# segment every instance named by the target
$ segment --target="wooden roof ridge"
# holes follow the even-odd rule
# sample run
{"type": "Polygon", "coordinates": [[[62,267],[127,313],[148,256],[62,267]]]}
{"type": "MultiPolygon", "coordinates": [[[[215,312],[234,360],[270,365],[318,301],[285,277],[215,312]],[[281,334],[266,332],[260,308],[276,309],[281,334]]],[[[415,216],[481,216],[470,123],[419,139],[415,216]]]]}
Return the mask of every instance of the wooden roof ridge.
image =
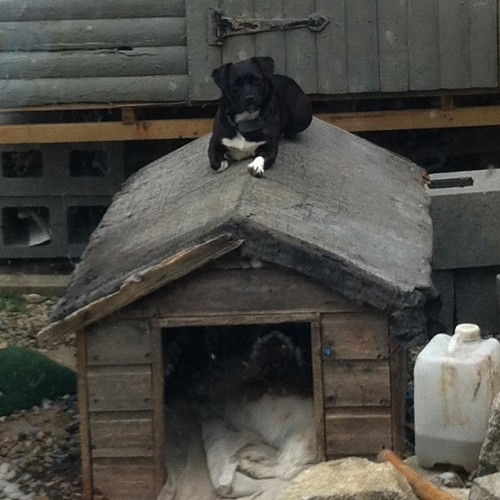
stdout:
{"type": "Polygon", "coordinates": [[[85,327],[101,319],[191,272],[207,263],[220,257],[236,249],[244,242],[240,239],[233,239],[227,234],[221,234],[202,243],[192,246],[164,259],[158,263],[136,273],[125,280],[118,290],[95,300],[74,311],[64,318],[48,325],[37,334],[41,338],[49,338],[53,341],[60,339],[70,332],[81,330],[85,327]]]}

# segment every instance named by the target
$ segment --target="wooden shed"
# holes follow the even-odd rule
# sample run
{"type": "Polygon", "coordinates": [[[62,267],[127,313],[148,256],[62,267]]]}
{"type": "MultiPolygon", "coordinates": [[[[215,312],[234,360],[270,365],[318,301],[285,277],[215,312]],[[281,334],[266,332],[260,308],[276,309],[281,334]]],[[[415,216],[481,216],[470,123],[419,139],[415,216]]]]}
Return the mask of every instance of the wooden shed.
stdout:
{"type": "MultiPolygon", "coordinates": [[[[98,226],[46,333],[55,336],[69,330],[77,330],[79,388],[84,489],[87,499],[99,494],[111,499],[153,499],[161,489],[169,472],[164,462],[169,443],[165,435],[165,395],[170,389],[165,377],[166,337],[198,328],[270,325],[274,327],[301,325],[309,334],[317,460],[353,455],[373,456],[383,447],[403,450],[406,377],[405,346],[426,337],[425,305],[433,295],[430,274],[432,230],[420,169],[408,161],[355,136],[315,119],[312,124],[295,142],[282,142],[276,165],[261,179],[252,178],[240,163],[217,175],[209,168],[206,153],[208,138],[201,138],[142,169],[125,184],[98,226]]],[[[191,360],[196,360],[197,348],[191,350],[191,360]]]]}

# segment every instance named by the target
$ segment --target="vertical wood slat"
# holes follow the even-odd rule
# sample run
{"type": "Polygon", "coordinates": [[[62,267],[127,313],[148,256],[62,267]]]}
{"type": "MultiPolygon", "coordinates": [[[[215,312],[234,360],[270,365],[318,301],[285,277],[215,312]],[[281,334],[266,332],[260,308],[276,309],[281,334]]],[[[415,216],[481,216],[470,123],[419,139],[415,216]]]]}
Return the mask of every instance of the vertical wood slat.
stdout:
{"type": "Polygon", "coordinates": [[[497,21],[497,0],[483,0],[476,2],[472,2],[470,6],[471,25],[470,30],[471,40],[470,54],[471,52],[471,87],[496,87],[498,84],[498,47],[497,34],[499,25],[497,21]]]}
{"type": "Polygon", "coordinates": [[[440,65],[439,54],[439,25],[438,4],[438,0],[408,0],[408,42],[409,64],[409,86],[410,90],[431,90],[440,88],[440,73],[439,69],[440,65]]]}
{"type": "Polygon", "coordinates": [[[322,355],[321,322],[313,322],[311,325],[311,350],[312,356],[313,378],[314,407],[315,411],[316,445],[317,461],[320,462],[326,460],[325,425],[323,390],[322,355]]]}
{"type": "Polygon", "coordinates": [[[471,81],[471,56],[470,33],[470,0],[462,0],[458,2],[455,0],[439,0],[439,42],[440,64],[440,80],[441,88],[446,89],[469,88],[471,81]]]}
{"type": "Polygon", "coordinates": [[[164,373],[162,343],[162,336],[161,329],[155,325],[150,328],[151,342],[153,347],[152,370],[152,387],[153,409],[153,429],[154,451],[155,487],[157,496],[162,489],[166,480],[165,453],[165,436],[164,393],[164,373]]]}
{"type": "MultiPolygon", "coordinates": [[[[286,32],[286,65],[287,75],[295,79],[297,82],[306,93],[317,93],[317,65],[316,34],[305,28],[293,29],[286,32]]],[[[286,19],[299,18],[307,18],[311,13],[315,12],[315,7],[314,0],[301,0],[299,1],[288,1],[284,2],[285,14],[286,19]]]]}
{"type": "Polygon", "coordinates": [[[318,87],[317,91],[321,94],[333,94],[344,93],[348,91],[347,72],[346,20],[345,13],[345,4],[347,0],[316,0],[316,11],[328,17],[331,21],[324,30],[316,34],[317,56],[318,87]]]}
{"type": "Polygon", "coordinates": [[[408,90],[408,9],[407,0],[378,0],[377,4],[379,54],[380,88],[381,92],[402,92],[408,90]]]}
{"type": "Polygon", "coordinates": [[[82,488],[85,500],[92,500],[92,469],[90,449],[90,436],[87,374],[87,357],[85,332],[81,330],[76,332],[77,357],[78,393],[80,420],[80,430],[82,473],[82,488]]]}
{"type": "Polygon", "coordinates": [[[376,92],[380,90],[379,81],[377,25],[376,2],[369,0],[348,0],[346,3],[346,34],[348,58],[348,74],[349,92],[376,92]]]}
{"type": "MultiPolygon", "coordinates": [[[[222,57],[223,63],[236,62],[244,60],[253,57],[255,54],[254,35],[239,35],[225,38],[222,53],[222,57]]],[[[226,16],[233,17],[253,17],[253,0],[220,0],[221,8],[226,16]]]]}
{"type": "MultiPolygon", "coordinates": [[[[285,33],[279,30],[274,32],[266,32],[255,35],[255,55],[260,56],[269,56],[273,58],[275,62],[275,73],[286,74],[286,60],[285,56],[286,52],[285,33]]],[[[284,18],[283,0],[274,0],[271,2],[268,0],[254,0],[254,4],[253,8],[255,17],[264,19],[277,18],[284,18]]]]}
{"type": "Polygon", "coordinates": [[[390,372],[391,394],[391,415],[392,437],[392,450],[400,456],[403,456],[405,445],[405,421],[406,417],[405,413],[406,403],[407,377],[407,360],[406,351],[402,351],[397,344],[392,338],[389,345],[390,355],[390,372]]]}
{"type": "MultiPolygon", "coordinates": [[[[218,98],[220,94],[219,90],[212,80],[211,75],[212,70],[221,65],[222,61],[221,56],[221,49],[216,46],[208,45],[207,9],[209,4],[204,0],[186,0],[186,22],[189,94],[190,100],[212,100],[218,98]]],[[[214,8],[219,8],[218,0],[212,0],[209,5],[214,8]]]]}

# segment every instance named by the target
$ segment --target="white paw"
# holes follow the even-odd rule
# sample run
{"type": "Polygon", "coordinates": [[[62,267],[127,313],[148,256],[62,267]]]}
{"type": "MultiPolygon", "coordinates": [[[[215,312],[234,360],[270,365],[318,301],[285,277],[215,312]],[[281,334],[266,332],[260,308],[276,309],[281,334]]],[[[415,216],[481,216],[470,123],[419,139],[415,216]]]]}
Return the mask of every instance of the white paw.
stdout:
{"type": "Polygon", "coordinates": [[[263,157],[262,156],[258,156],[247,166],[249,173],[253,176],[258,177],[262,177],[264,174],[264,165],[265,161],[263,157]]]}
{"type": "Polygon", "coordinates": [[[220,164],[220,168],[217,171],[217,173],[220,173],[227,169],[229,166],[229,162],[226,160],[222,160],[220,164]]]}

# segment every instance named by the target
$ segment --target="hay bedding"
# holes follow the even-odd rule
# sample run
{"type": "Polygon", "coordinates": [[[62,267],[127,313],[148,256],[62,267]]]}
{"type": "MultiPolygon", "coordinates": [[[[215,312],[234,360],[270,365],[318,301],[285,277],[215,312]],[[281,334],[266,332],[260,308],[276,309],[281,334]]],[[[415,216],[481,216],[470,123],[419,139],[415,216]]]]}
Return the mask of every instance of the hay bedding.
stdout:
{"type": "Polygon", "coordinates": [[[222,418],[202,418],[204,411],[192,404],[189,408],[181,404],[167,411],[166,417],[167,467],[169,478],[157,500],[190,500],[194,499],[213,500],[227,498],[245,500],[275,500],[286,484],[302,470],[315,462],[314,420],[312,398],[292,395],[265,395],[254,401],[243,399],[232,401],[223,405],[222,418]]]}

